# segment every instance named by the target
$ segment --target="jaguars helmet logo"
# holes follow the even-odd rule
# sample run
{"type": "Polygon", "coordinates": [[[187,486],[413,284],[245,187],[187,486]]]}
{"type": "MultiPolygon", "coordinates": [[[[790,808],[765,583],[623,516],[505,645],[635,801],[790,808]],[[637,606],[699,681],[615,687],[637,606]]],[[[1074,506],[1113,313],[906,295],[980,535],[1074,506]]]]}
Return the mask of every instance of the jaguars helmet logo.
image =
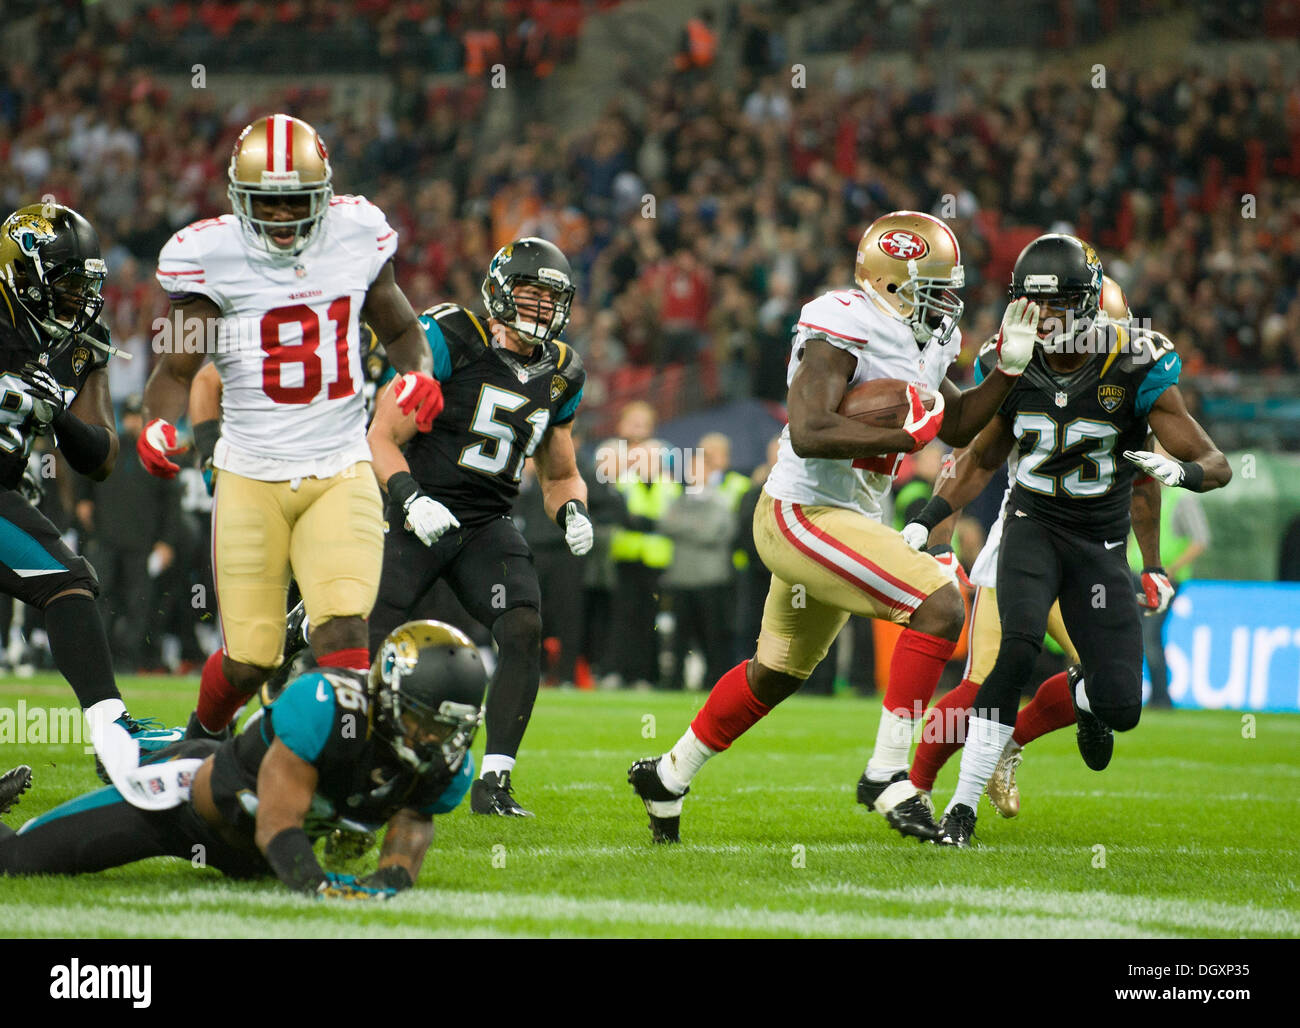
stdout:
{"type": "Polygon", "coordinates": [[[8,235],[24,254],[36,258],[42,245],[53,241],[56,237],[53,224],[43,215],[29,211],[19,211],[9,218],[5,226],[8,235]]]}

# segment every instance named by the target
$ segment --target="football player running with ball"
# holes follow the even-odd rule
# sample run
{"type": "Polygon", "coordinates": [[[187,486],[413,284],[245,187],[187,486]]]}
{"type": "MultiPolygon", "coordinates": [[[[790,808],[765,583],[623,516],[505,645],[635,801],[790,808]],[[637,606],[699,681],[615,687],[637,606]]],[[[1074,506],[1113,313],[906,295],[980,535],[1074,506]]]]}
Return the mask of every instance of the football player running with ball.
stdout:
{"type": "Polygon", "coordinates": [[[930,809],[907,776],[912,733],[958,640],[966,610],[952,574],[952,554],[918,553],[882,521],[882,505],[904,453],[917,451],[937,436],[951,445],[965,445],[979,432],[1017,381],[1033,351],[1036,313],[1025,301],[1010,305],[997,367],[981,385],[962,393],[945,376],[961,347],[957,323],[964,306],[952,291],[965,282],[957,240],[944,223],[925,214],[903,211],[883,216],[866,230],[856,255],[856,289],[828,292],[803,307],[795,332],[789,368],[789,423],[754,518],[755,545],[772,576],[755,657],[733,668],[715,684],[707,702],[678,742],[660,758],[639,761],[629,770],[629,781],[646,805],[654,842],[678,842],[682,798],[706,761],[727,748],[806,681],[852,613],[906,625],[895,648],[874,751],[858,784],[858,800],[881,813],[904,834],[933,841],[939,833],[930,809]],[[847,390],[877,378],[906,381],[910,413],[900,429],[874,427],[837,413],[847,390]],[[936,394],[933,410],[926,410],[918,386],[936,394]]]}
{"type": "Polygon", "coordinates": [[[280,113],[249,124],[236,142],[228,170],[233,214],[198,222],[177,232],[160,253],[157,278],[170,297],[172,341],[145,388],[146,428],[137,443],[143,465],[155,475],[171,478],[180,469],[168,458],[178,451],[174,421],[185,413],[192,381],[209,351],[222,381],[220,439],[211,440],[215,473],[212,543],[223,646],[204,665],[197,709],[186,732],[189,738],[217,737],[283,658],[287,590],[291,569],[303,596],[319,665],[364,670],[369,664],[366,619],[378,590],[383,544],[382,502],[371,468],[359,347],[361,317],[375,329],[401,376],[404,409],[417,412],[425,431],[442,406],[422,330],[395,280],[392,262],[398,238],[380,210],[360,196],[333,196],[331,169],[324,144],[310,125],[280,113]]]}
{"type": "Polygon", "coordinates": [[[21,207],[0,224],[0,590],[43,612],[51,655],[86,713],[92,742],[104,773],[115,779],[138,764],[140,753],[177,741],[180,731],[155,729],[155,722],[134,720],[126,711],[115,681],[107,635],[95,600],[100,586],[91,564],[69,550],[56,527],[23,496],[21,486],[36,435],[51,435],[72,469],[95,480],[107,479],[117,459],[118,441],[109,392],[107,362],[114,352],[106,329],[99,321],[106,270],[95,229],[71,208],[51,203],[21,207]]]}
{"type": "Polygon", "coordinates": [[[446,404],[431,432],[418,436],[413,418],[399,410],[400,381],[379,396],[369,435],[376,473],[389,495],[389,513],[380,593],[369,623],[372,647],[409,615],[438,579],[445,579],[465,609],[491,632],[499,651],[486,706],[486,747],[481,776],[470,793],[473,814],[532,817],[512,796],[511,776],[540,684],[541,650],[540,588],[530,549],[509,516],[527,457],[533,457],[548,516],[555,519],[573,555],[589,552],[595,535],[586,506],[587,490],[577,466],[571,432],[586,377],[578,353],[558,339],[568,320],[574,292],[569,263],[557,247],[539,238],[524,238],[502,248],[492,260],[481,288],[488,319],[450,302],[430,308],[419,318],[446,404]]]}
{"type": "MultiPolygon", "coordinates": [[[[1232,475],[1225,457],[1187,411],[1177,384],[1181,360],[1166,336],[1098,318],[1104,276],[1100,260],[1092,246],[1069,235],[1049,234],[1032,241],[1020,255],[1013,270],[1011,294],[1021,304],[1027,296],[1041,313],[1040,346],[996,416],[972,444],[967,458],[977,467],[996,468],[1014,449],[1018,454],[999,553],[997,581],[1002,636],[996,661],[974,698],[957,789],[944,814],[940,843],[966,847],[974,835],[977,802],[1012,736],[1022,688],[1033,669],[1055,600],[1083,666],[1071,692],[1080,751],[1089,767],[1104,767],[1114,743],[1110,732],[1134,729],[1141,715],[1142,632],[1126,554],[1133,483],[1138,470],[1166,484],[1201,492],[1225,486],[1232,475]],[[1142,449],[1148,437],[1148,425],[1173,460],[1142,449]]],[[[941,519],[971,501],[982,488],[977,474],[941,480],[929,516],[941,519]]]]}

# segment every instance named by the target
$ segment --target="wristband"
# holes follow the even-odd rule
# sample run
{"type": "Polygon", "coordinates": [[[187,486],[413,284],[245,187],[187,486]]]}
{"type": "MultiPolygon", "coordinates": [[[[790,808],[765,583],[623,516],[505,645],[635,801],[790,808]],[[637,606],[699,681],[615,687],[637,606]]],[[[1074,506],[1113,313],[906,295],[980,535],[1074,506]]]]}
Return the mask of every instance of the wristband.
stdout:
{"type": "Polygon", "coordinates": [[[220,436],[220,423],[217,418],[193,424],[192,431],[199,467],[203,468],[213,460],[216,443],[220,436]]]}
{"type": "Polygon", "coordinates": [[[1144,567],[1141,573],[1144,575],[1149,574],[1157,574],[1168,578],[1167,572],[1163,566],[1147,566],[1149,567],[1144,567]]]}
{"type": "Polygon", "coordinates": [[[588,510],[582,500],[572,499],[561,506],[557,512],[555,518],[556,522],[562,530],[566,529],[566,524],[569,517],[575,513],[591,521],[588,510]]]}
{"type": "Polygon", "coordinates": [[[267,861],[281,882],[295,892],[314,893],[327,879],[314,854],[312,844],[302,828],[287,828],[277,834],[267,845],[264,852],[267,861]]]}
{"type": "Polygon", "coordinates": [[[361,884],[371,888],[402,890],[412,887],[414,883],[409,871],[403,866],[394,864],[379,869],[361,879],[361,884]]]}
{"type": "Polygon", "coordinates": [[[51,422],[55,432],[57,444],[72,468],[80,474],[88,475],[97,471],[104,465],[109,453],[111,441],[109,430],[102,426],[87,424],[65,409],[55,416],[51,422]]]}
{"type": "Polygon", "coordinates": [[[1204,479],[1204,469],[1198,462],[1180,462],[1183,472],[1183,478],[1179,485],[1183,488],[1196,492],[1200,492],[1204,479]]]}
{"type": "Polygon", "coordinates": [[[390,476],[386,485],[387,491],[391,499],[404,509],[413,497],[421,492],[418,484],[410,473],[405,471],[400,471],[390,476]]]}
{"type": "Polygon", "coordinates": [[[950,503],[944,498],[937,496],[933,496],[911,521],[920,524],[928,530],[932,530],[940,523],[952,515],[953,509],[950,503]]]}

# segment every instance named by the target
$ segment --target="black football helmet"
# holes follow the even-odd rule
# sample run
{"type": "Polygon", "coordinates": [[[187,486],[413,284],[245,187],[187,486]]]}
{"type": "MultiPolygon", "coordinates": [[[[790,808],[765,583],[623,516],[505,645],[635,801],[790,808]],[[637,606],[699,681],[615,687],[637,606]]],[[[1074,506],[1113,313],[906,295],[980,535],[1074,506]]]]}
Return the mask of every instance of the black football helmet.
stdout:
{"type": "Polygon", "coordinates": [[[107,274],[95,229],[75,210],[56,204],[31,204],[12,213],[0,227],[0,280],[38,327],[43,349],[50,359],[61,353],[94,324],[103,307],[102,288],[107,274]]]}
{"type": "Polygon", "coordinates": [[[399,761],[421,773],[455,773],[464,761],[482,718],[481,709],[488,676],[476,647],[464,633],[448,624],[428,620],[408,622],[393,630],[381,644],[370,671],[369,686],[374,732],[393,749],[399,761]]]}
{"type": "Polygon", "coordinates": [[[499,250],[493,258],[481,287],[481,293],[489,315],[514,329],[523,336],[542,342],[550,341],[561,334],[568,321],[574,294],[570,264],[557,246],[534,236],[512,242],[499,250]],[[553,306],[548,318],[543,302],[516,296],[516,289],[525,285],[539,286],[549,291],[553,306]]]}
{"type": "Polygon", "coordinates": [[[1057,335],[1067,332],[1073,334],[1090,329],[1095,323],[1099,312],[1103,286],[1103,269],[1099,256],[1090,244],[1071,235],[1054,233],[1037,237],[1022,250],[1014,266],[1009,293],[1012,299],[1027,297],[1041,306],[1040,335],[1048,328],[1048,334],[1057,335]],[[1053,318],[1061,328],[1054,332],[1045,323],[1053,318]]]}

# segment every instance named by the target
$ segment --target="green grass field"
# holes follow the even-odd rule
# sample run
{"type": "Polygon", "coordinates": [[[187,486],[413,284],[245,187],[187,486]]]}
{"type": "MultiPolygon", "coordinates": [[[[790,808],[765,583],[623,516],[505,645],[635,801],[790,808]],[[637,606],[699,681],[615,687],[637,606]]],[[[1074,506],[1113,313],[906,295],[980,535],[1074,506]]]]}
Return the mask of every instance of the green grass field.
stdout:
{"type": "MultiPolygon", "coordinates": [[[[417,888],[382,906],[319,902],[289,896],[277,883],[234,883],[178,860],[157,859],[79,879],[0,879],[0,933],[6,936],[111,937],[720,937],[977,937],[1300,936],[1300,761],[1300,716],[1258,715],[1253,738],[1243,738],[1242,714],[1224,712],[1148,712],[1136,732],[1118,739],[1112,768],[1100,775],[1083,767],[1070,729],[1033,743],[1021,771],[1022,815],[1006,822],[982,802],[975,850],[952,852],[902,839],[855,802],[853,788],[874,737],[879,704],[848,698],[791,700],[700,775],[684,809],[682,847],[652,847],[643,809],[624,780],[630,762],[670,746],[703,700],[699,695],[542,692],[515,778],[517,794],[537,819],[508,821],[471,816],[466,806],[437,820],[437,833],[417,888]]],[[[36,784],[6,821],[12,826],[97,785],[91,759],[74,746],[0,745],[0,767],[31,763],[36,784]]],[[[129,708],[182,725],[192,707],[198,679],[124,679],[129,708]]],[[[73,704],[71,690],[49,676],[0,684],[0,706],[73,704]]],[[[955,759],[939,779],[935,801],[945,803],[957,776],[955,759]]]]}

